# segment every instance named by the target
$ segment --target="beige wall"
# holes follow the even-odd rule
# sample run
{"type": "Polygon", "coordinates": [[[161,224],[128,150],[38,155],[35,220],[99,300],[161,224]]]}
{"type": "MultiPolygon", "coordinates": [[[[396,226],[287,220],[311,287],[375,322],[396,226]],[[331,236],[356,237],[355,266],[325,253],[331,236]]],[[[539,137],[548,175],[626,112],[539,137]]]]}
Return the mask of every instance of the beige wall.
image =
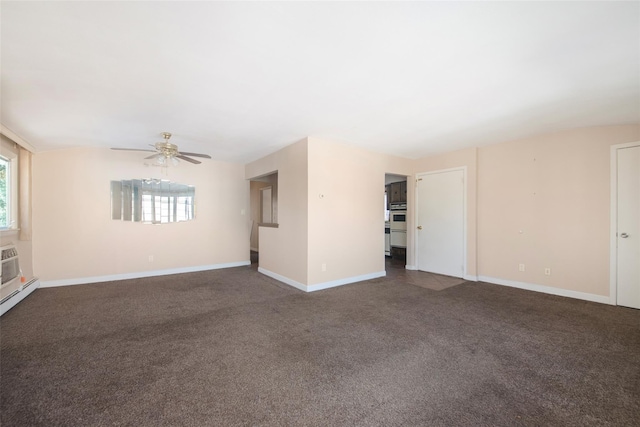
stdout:
{"type": "Polygon", "coordinates": [[[467,234],[466,275],[471,278],[477,276],[477,163],[477,148],[470,148],[439,155],[431,156],[417,160],[413,162],[413,168],[415,175],[422,173],[461,167],[466,167],[466,191],[467,197],[466,206],[467,210],[466,215],[467,219],[466,230],[467,234]]]}
{"type": "Polygon", "coordinates": [[[610,145],[640,140],[640,127],[635,125],[579,129],[478,148],[478,272],[481,277],[534,284],[602,296],[609,296],[610,145]],[[552,274],[546,277],[543,270],[551,267],[552,274]],[[525,272],[517,271],[520,263],[525,264],[525,272]]]}
{"type": "Polygon", "coordinates": [[[260,254],[259,263],[260,268],[305,285],[307,278],[307,178],[308,174],[307,153],[307,140],[305,139],[282,149],[277,152],[246,165],[244,177],[248,180],[278,171],[278,228],[259,227],[260,254]]]}
{"type": "Polygon", "coordinates": [[[51,281],[216,265],[249,261],[249,235],[248,218],[249,184],[244,179],[244,165],[204,160],[202,165],[192,165],[184,162],[163,174],[161,168],[143,165],[141,153],[116,151],[96,148],[81,148],[37,153],[33,159],[33,255],[34,273],[43,281],[51,281]],[[196,219],[188,222],[154,225],[110,220],[110,180],[153,177],[196,186],[196,219]]]}
{"type": "Polygon", "coordinates": [[[384,272],[384,197],[385,173],[390,171],[410,174],[410,161],[376,153],[334,142],[315,138],[309,138],[309,284],[311,285],[384,272]]]}

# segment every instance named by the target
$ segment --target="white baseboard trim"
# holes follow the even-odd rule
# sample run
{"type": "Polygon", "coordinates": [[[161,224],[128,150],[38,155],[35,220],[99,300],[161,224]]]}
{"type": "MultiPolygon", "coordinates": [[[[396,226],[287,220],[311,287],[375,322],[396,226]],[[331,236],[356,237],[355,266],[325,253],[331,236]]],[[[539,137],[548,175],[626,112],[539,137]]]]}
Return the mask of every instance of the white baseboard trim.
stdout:
{"type": "Polygon", "coordinates": [[[307,286],[301,283],[289,278],[258,266],[258,272],[259,272],[267,276],[279,281],[296,288],[303,291],[307,292],[307,286]]]}
{"type": "Polygon", "coordinates": [[[292,279],[286,277],[263,268],[259,266],[258,270],[259,272],[284,283],[294,287],[305,292],[312,292],[362,281],[386,276],[386,271],[378,272],[331,281],[310,285],[305,285],[292,279]]]}
{"type": "Polygon", "coordinates": [[[386,276],[386,271],[381,271],[363,275],[355,276],[350,277],[312,285],[307,285],[307,292],[311,292],[330,288],[358,282],[377,278],[386,276]]]}
{"type": "Polygon", "coordinates": [[[535,284],[508,280],[484,276],[478,276],[478,281],[522,289],[554,295],[578,299],[605,304],[611,304],[609,297],[600,295],[581,292],[535,284]]]}
{"type": "Polygon", "coordinates": [[[235,267],[246,266],[252,264],[249,260],[245,261],[198,266],[140,272],[116,274],[112,275],[85,277],[81,278],[65,279],[40,282],[40,287],[54,287],[105,282],[140,278],[176,274],[203,271],[235,267]]]}
{"type": "Polygon", "coordinates": [[[417,266],[413,265],[405,265],[405,269],[407,270],[411,270],[414,271],[418,270],[417,266]]]}
{"type": "Polygon", "coordinates": [[[41,285],[38,279],[34,278],[24,284],[17,289],[17,292],[14,291],[13,295],[9,297],[0,304],[0,316],[4,315],[8,311],[34,291],[41,285]]]}

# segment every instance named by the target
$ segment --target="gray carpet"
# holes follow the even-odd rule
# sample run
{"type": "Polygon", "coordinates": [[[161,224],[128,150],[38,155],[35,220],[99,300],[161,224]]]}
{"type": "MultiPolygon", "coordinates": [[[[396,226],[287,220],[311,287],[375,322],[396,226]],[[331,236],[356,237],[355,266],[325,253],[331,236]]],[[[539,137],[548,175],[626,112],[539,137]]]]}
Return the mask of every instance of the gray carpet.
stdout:
{"type": "Polygon", "coordinates": [[[1,318],[1,374],[0,419],[2,426],[232,426],[236,425],[477,426],[613,426],[636,425],[640,416],[640,311],[563,298],[481,283],[464,283],[437,291],[416,286],[400,274],[309,294],[305,294],[264,276],[249,267],[134,280],[38,290],[1,318]]]}

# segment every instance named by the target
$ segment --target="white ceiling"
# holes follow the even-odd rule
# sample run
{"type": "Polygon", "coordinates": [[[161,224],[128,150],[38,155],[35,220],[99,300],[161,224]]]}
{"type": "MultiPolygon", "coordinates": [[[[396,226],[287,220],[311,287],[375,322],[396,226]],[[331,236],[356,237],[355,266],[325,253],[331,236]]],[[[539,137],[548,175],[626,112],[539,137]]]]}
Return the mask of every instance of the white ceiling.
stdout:
{"type": "Polygon", "coordinates": [[[575,127],[631,123],[640,121],[640,2],[352,2],[260,2],[256,3],[184,2],[1,2],[1,123],[33,145],[38,151],[77,146],[131,147],[142,148],[160,140],[161,131],[170,131],[181,150],[207,153],[220,160],[245,162],[255,159],[308,136],[326,137],[378,151],[413,158],[470,146],[477,146],[575,127]]]}

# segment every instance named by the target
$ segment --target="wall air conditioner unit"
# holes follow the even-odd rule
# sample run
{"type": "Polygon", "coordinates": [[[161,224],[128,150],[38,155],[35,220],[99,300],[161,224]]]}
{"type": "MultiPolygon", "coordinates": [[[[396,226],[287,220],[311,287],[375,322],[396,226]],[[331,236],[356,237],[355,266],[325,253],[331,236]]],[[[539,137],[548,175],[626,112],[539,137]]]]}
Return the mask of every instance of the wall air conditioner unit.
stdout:
{"type": "Polygon", "coordinates": [[[1,280],[1,286],[3,287],[7,286],[15,281],[20,279],[20,275],[19,258],[18,253],[14,245],[1,246],[1,261],[2,265],[1,280]]]}
{"type": "Polygon", "coordinates": [[[2,297],[0,300],[0,317],[25,298],[32,292],[39,287],[39,282],[36,277],[24,282],[20,268],[18,252],[14,245],[7,245],[0,247],[1,264],[2,263],[0,282],[1,282],[0,288],[2,297]]]}

